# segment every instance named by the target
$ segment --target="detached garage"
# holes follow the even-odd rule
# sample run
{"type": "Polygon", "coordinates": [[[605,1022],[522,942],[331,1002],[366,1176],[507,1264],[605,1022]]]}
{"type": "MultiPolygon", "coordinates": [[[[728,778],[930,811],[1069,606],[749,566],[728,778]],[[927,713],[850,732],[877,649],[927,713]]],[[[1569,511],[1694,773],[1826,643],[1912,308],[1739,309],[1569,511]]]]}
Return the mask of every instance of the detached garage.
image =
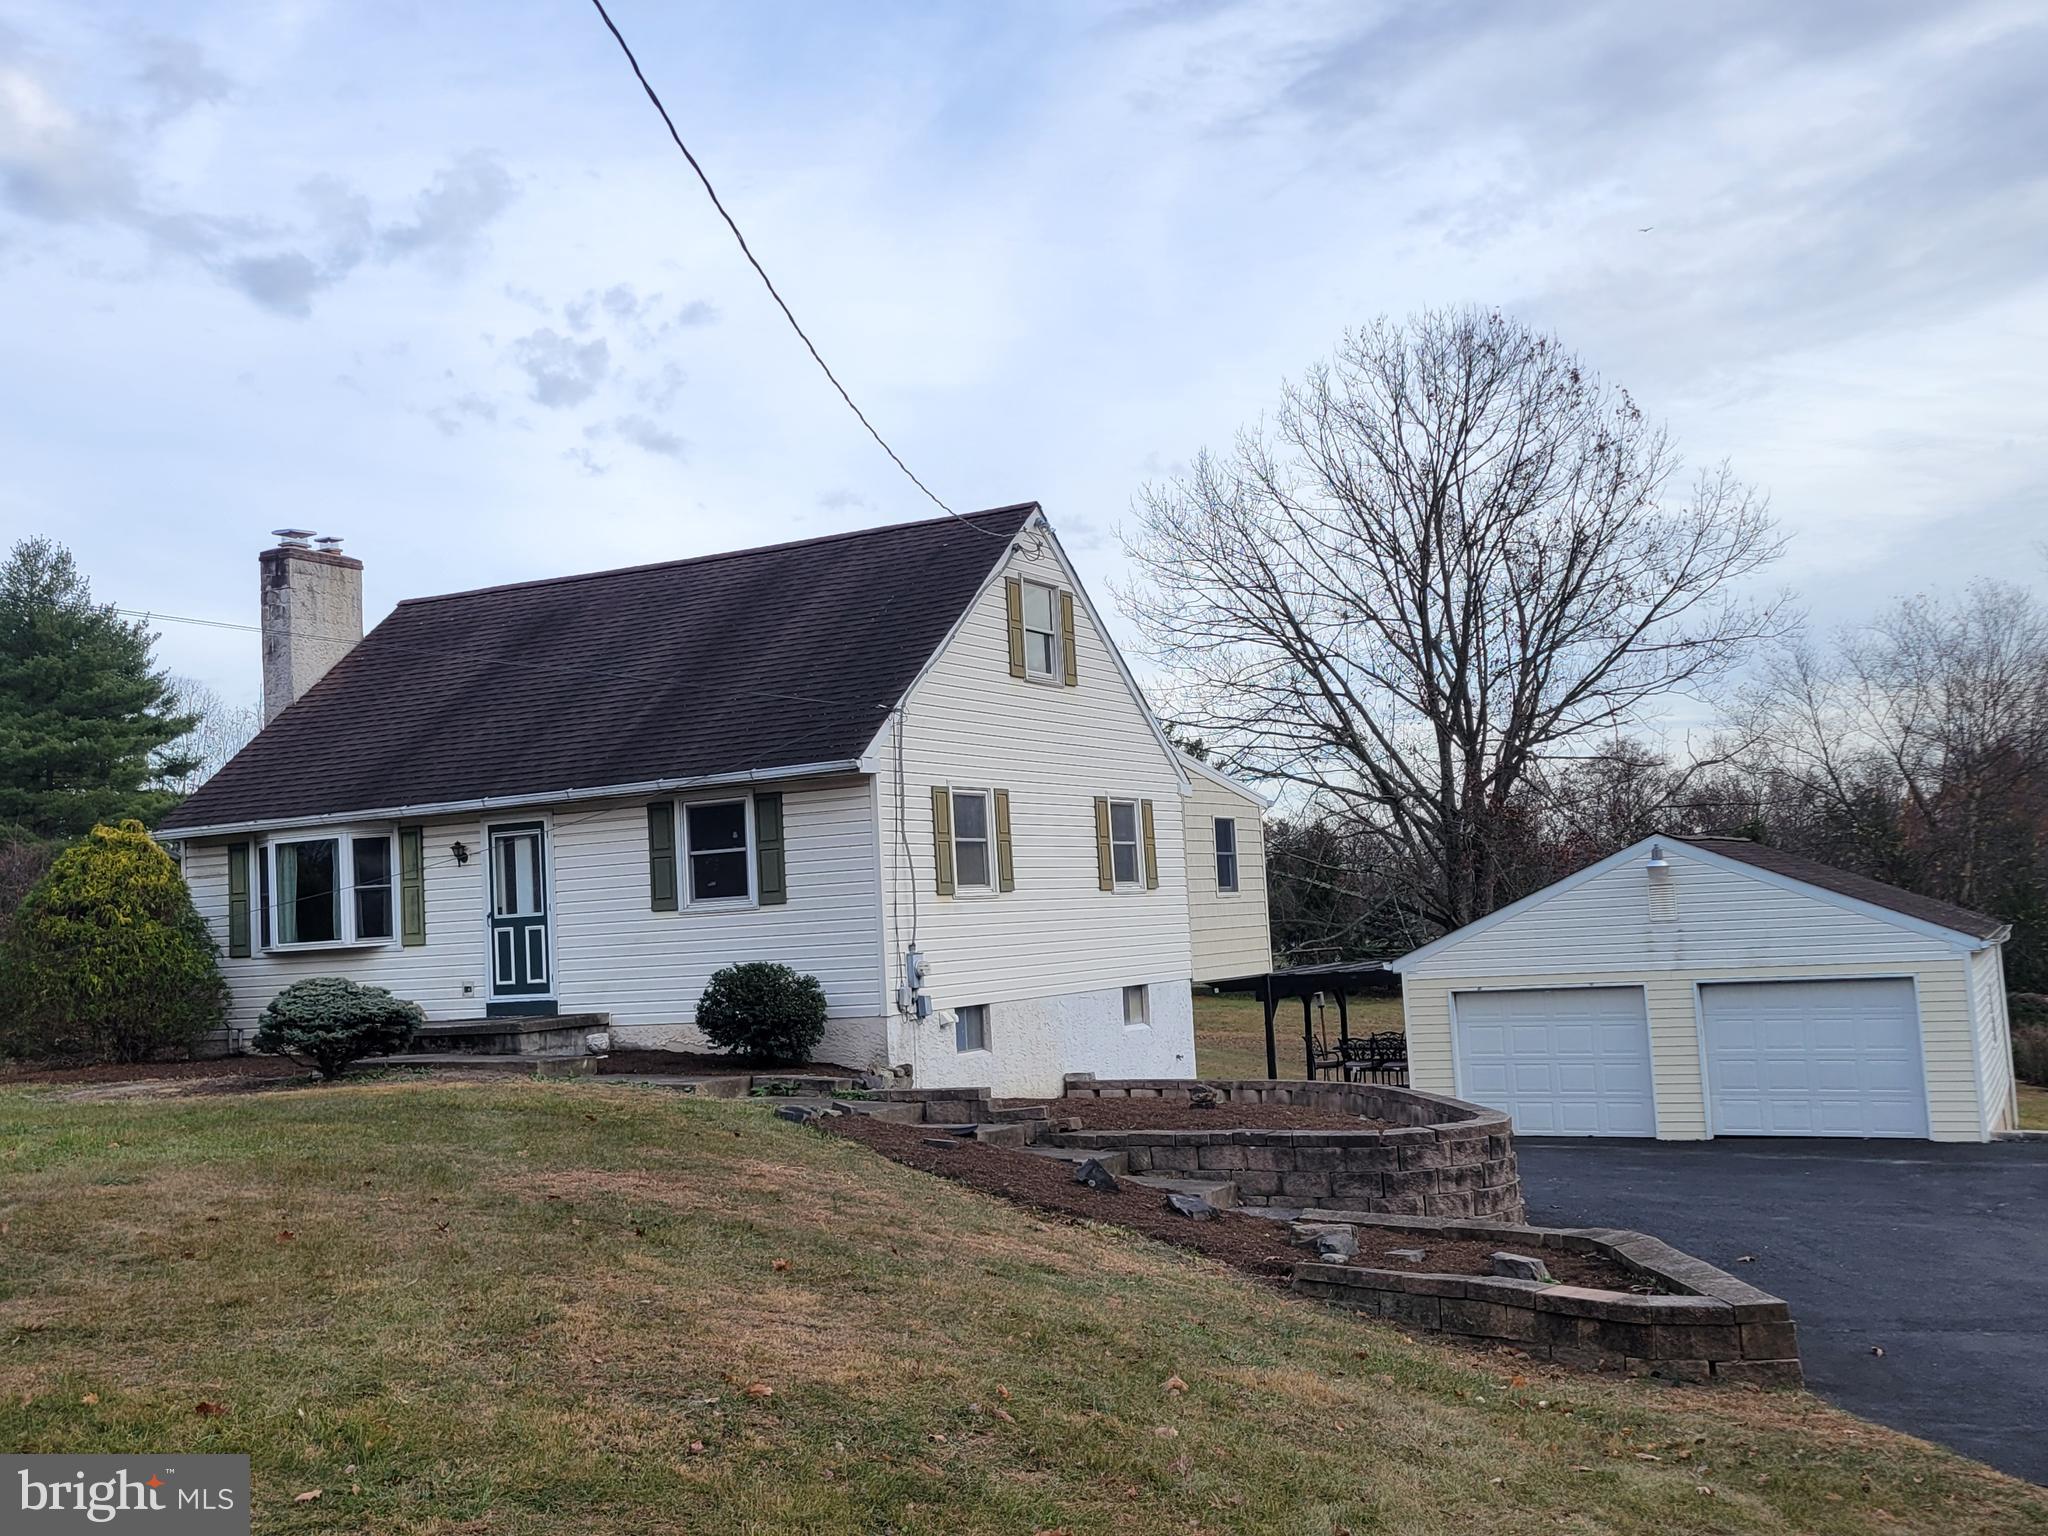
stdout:
{"type": "Polygon", "coordinates": [[[1412,1085],[1509,1111],[1520,1134],[1693,1138],[1738,1135],[1892,1137],[1979,1141],[2015,1124],[2015,1098],[2000,948],[2009,930],[1997,920],[1738,838],[1651,838],[1400,959],[1412,1085]]]}

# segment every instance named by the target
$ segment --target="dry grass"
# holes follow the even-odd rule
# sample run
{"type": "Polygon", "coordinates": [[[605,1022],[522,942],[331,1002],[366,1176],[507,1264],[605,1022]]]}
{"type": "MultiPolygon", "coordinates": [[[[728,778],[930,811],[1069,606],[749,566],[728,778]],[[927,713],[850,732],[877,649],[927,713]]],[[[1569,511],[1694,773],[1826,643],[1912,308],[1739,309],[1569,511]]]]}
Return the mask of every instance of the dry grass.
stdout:
{"type": "Polygon", "coordinates": [[[1182,1254],[1113,1231],[1053,1224],[772,1118],[758,1105],[701,1103],[619,1083],[427,1083],[332,1087],[215,1099],[66,1102],[47,1089],[0,1090],[0,1443],[21,1451],[236,1450],[254,1457],[257,1530],[425,1532],[1333,1532],[2048,1531],[2048,1506],[2034,1489],[1795,1395],[1711,1393],[1572,1377],[1432,1345],[1303,1303],[1182,1254]]]}
{"type": "MultiPolygon", "coordinates": [[[[1197,1071],[1204,1076],[1228,1078],[1263,1078],[1267,1076],[1262,1004],[1252,997],[1210,995],[1197,987],[1194,998],[1197,1071]]],[[[1304,1076],[1304,1049],[1299,1001],[1282,1002],[1274,1024],[1280,1078],[1304,1076]]],[[[1353,998],[1349,1005],[1351,1032],[1356,1035],[1403,1028],[1400,998],[1353,998]]],[[[1326,1009],[1324,1033],[1332,1042],[1337,1038],[1338,1024],[1333,1000],[1326,1009]]]]}

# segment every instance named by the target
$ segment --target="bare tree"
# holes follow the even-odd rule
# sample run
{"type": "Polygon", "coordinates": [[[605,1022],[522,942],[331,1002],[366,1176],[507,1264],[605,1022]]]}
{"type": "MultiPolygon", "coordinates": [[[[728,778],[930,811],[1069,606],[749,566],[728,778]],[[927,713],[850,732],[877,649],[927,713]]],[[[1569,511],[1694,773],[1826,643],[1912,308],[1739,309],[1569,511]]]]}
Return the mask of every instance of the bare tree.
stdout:
{"type": "Polygon", "coordinates": [[[1127,546],[1140,580],[1120,595],[1170,677],[1169,712],[1243,769],[1306,788],[1380,850],[1383,868],[1408,871],[1406,900],[1415,917],[1444,928],[1473,920],[1500,903],[1519,790],[1534,770],[1634,725],[1662,699],[1718,680],[1757,639],[1783,630],[1778,602],[1744,600],[1735,590],[1782,548],[1761,499],[1720,468],[1677,488],[1681,466],[1672,444],[1623,391],[1603,384],[1554,341],[1498,314],[1440,311],[1347,334],[1333,359],[1285,388],[1273,422],[1241,432],[1229,454],[1202,453],[1187,476],[1145,489],[1127,546]]]}
{"type": "Polygon", "coordinates": [[[196,717],[192,730],[172,745],[173,751],[191,767],[167,781],[165,786],[190,795],[248,743],[262,726],[260,710],[254,703],[228,704],[215,689],[196,679],[174,675],[169,679],[179,714],[196,717]]]}

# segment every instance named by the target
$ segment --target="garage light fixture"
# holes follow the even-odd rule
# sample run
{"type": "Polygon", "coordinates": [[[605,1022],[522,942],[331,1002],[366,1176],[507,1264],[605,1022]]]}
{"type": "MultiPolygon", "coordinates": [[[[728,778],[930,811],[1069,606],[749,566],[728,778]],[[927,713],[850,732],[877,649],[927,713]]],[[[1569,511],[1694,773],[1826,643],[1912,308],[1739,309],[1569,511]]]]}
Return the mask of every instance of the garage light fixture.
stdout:
{"type": "Polygon", "coordinates": [[[1661,844],[1653,844],[1650,857],[1645,868],[1651,871],[1666,871],[1670,866],[1668,861],[1665,857],[1661,844]]]}

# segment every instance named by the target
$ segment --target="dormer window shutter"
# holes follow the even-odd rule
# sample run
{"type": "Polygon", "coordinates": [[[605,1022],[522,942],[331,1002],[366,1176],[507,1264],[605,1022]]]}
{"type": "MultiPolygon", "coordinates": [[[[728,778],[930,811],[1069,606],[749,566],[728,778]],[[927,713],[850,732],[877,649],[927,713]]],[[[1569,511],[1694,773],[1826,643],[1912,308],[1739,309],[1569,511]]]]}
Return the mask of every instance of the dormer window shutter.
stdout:
{"type": "Polygon", "coordinates": [[[1008,576],[1005,580],[1005,594],[1007,619],[1009,672],[1012,677],[1021,679],[1026,677],[1026,666],[1022,582],[1020,578],[1008,576]]]}
{"type": "Polygon", "coordinates": [[[783,795],[779,792],[758,794],[754,797],[758,884],[758,903],[763,906],[786,904],[788,899],[784,831],[783,795]]]}
{"type": "Polygon", "coordinates": [[[1015,887],[1009,792],[1005,789],[997,789],[992,792],[994,812],[998,889],[1002,892],[1011,892],[1015,887]]]}
{"type": "Polygon", "coordinates": [[[1111,843],[1109,801],[1107,797],[1096,797],[1094,801],[1095,826],[1099,889],[1114,892],[1115,882],[1111,843]]]}
{"type": "Polygon", "coordinates": [[[252,955],[250,912],[250,844],[243,842],[229,845],[227,849],[229,957],[244,958],[252,955]]]}
{"type": "Polygon", "coordinates": [[[678,910],[678,872],[676,852],[676,822],[673,801],[659,801],[647,805],[649,864],[650,909],[657,912],[678,910]]]}
{"type": "Polygon", "coordinates": [[[1148,799],[1140,802],[1146,889],[1156,889],[1159,884],[1159,877],[1156,847],[1154,803],[1148,799]]]}
{"type": "Polygon", "coordinates": [[[954,895],[955,881],[950,792],[946,786],[934,786],[931,791],[935,869],[935,891],[940,896],[954,895]]]}
{"type": "Polygon", "coordinates": [[[424,878],[423,828],[415,826],[398,828],[400,930],[402,947],[418,947],[426,944],[426,920],[424,878]]]}
{"type": "Polygon", "coordinates": [[[1061,633],[1063,676],[1062,681],[1066,687],[1078,686],[1076,659],[1074,600],[1072,592],[1062,590],[1059,595],[1059,618],[1061,633]]]}

